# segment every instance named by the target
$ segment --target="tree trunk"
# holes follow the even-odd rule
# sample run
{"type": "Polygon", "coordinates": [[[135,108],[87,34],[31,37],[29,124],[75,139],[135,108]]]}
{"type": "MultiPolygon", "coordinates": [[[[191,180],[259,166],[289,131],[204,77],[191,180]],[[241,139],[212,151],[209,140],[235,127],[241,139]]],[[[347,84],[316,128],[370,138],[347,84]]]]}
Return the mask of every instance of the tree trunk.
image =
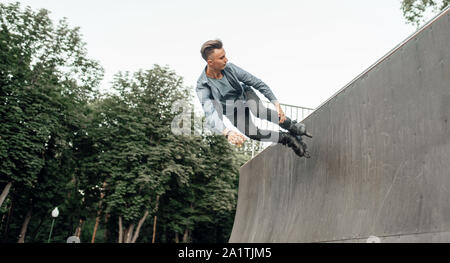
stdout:
{"type": "Polygon", "coordinates": [[[36,228],[32,234],[33,238],[33,243],[36,240],[37,236],[39,233],[39,231],[44,221],[44,217],[42,217],[41,216],[40,221],[37,228],[36,228]]]}
{"type": "MultiPolygon", "coordinates": [[[[189,229],[187,225],[183,236],[183,243],[187,243],[189,238],[189,229]]],[[[190,207],[192,211],[193,209],[193,205],[191,202],[190,207]]]]}
{"type": "Polygon", "coordinates": [[[119,216],[119,232],[118,243],[122,243],[123,237],[123,233],[122,222],[122,218],[123,217],[119,216]]]}
{"type": "Polygon", "coordinates": [[[110,215],[108,214],[106,214],[105,217],[105,227],[106,225],[104,236],[104,242],[107,243],[108,241],[109,234],[109,230],[107,226],[108,220],[110,215]]]}
{"type": "Polygon", "coordinates": [[[75,235],[76,236],[79,238],[80,238],[82,229],[84,222],[84,220],[82,219],[80,219],[79,224],[76,230],[75,235]]]}
{"type": "Polygon", "coordinates": [[[183,236],[183,243],[187,243],[188,242],[189,234],[189,230],[190,229],[186,228],[183,236]]]}
{"type": "Polygon", "coordinates": [[[6,242],[7,237],[9,229],[9,225],[11,217],[13,210],[14,201],[12,200],[11,199],[11,203],[8,213],[8,215],[5,227],[5,229],[3,237],[3,242],[6,242]]]}
{"type": "Polygon", "coordinates": [[[2,217],[0,224],[0,229],[4,228],[3,227],[3,223],[7,217],[7,213],[5,213],[2,217]]]}
{"type": "Polygon", "coordinates": [[[136,224],[132,223],[129,227],[126,233],[125,243],[130,243],[131,241],[131,239],[133,235],[134,225],[136,224]]]}
{"type": "Polygon", "coordinates": [[[95,224],[93,233],[91,241],[91,243],[95,243],[96,232],[97,232],[98,227],[100,219],[100,217],[101,216],[97,215],[95,224]]]}
{"type": "Polygon", "coordinates": [[[122,238],[122,243],[126,243],[127,231],[129,230],[124,224],[124,228],[122,238]]]}
{"type": "Polygon", "coordinates": [[[179,243],[179,236],[178,232],[175,232],[175,243],[179,243]]]}
{"type": "Polygon", "coordinates": [[[155,212],[153,227],[153,232],[152,243],[155,243],[156,230],[157,216],[156,214],[159,208],[159,201],[160,197],[159,195],[156,197],[155,212]]]}
{"type": "Polygon", "coordinates": [[[131,242],[131,243],[135,243],[139,235],[140,230],[149,213],[149,210],[147,209],[144,214],[144,215],[139,222],[132,239],[131,242]]]}
{"type": "MultiPolygon", "coordinates": [[[[100,198],[100,199],[98,207],[99,207],[97,213],[96,222],[95,224],[93,233],[91,243],[95,243],[95,238],[98,226],[99,226],[100,217],[101,213],[102,203],[104,195],[103,191],[102,193],[101,191],[100,198]]],[[[106,180],[103,184],[102,188],[104,189],[106,186],[106,180]]]]}
{"type": "Polygon", "coordinates": [[[9,192],[12,185],[12,182],[9,182],[4,188],[2,194],[0,196],[0,207],[1,207],[9,192]]]}
{"type": "Polygon", "coordinates": [[[156,229],[157,217],[155,214],[154,219],[153,228],[153,232],[152,243],[155,243],[156,229]]]}
{"type": "Polygon", "coordinates": [[[31,218],[32,214],[32,208],[30,208],[27,213],[24,221],[22,226],[18,241],[17,243],[24,243],[25,237],[29,222],[31,218]]]}

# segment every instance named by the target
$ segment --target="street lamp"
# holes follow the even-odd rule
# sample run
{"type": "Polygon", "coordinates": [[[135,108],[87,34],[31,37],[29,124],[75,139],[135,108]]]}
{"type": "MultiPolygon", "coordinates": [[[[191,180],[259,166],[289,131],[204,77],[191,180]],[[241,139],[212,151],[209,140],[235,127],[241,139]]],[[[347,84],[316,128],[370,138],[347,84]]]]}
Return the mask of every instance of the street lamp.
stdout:
{"type": "Polygon", "coordinates": [[[59,215],[59,211],[57,207],[55,207],[51,213],[51,214],[53,218],[51,227],[49,236],[47,244],[48,243],[50,243],[50,241],[51,237],[54,224],[55,220],[58,216],[59,215]]]}

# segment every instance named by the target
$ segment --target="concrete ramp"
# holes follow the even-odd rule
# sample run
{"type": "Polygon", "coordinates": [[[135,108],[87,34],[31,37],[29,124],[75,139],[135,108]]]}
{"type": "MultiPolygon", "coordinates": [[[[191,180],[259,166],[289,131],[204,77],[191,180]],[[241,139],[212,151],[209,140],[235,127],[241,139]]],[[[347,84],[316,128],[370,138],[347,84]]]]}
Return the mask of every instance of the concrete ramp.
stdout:
{"type": "Polygon", "coordinates": [[[313,140],[306,138],[312,157],[311,159],[297,158],[290,149],[280,145],[271,146],[241,167],[237,209],[230,242],[366,242],[369,237],[374,236],[370,240],[385,242],[450,242],[450,13],[447,9],[394,49],[323,104],[303,121],[314,135],[313,140]]]}

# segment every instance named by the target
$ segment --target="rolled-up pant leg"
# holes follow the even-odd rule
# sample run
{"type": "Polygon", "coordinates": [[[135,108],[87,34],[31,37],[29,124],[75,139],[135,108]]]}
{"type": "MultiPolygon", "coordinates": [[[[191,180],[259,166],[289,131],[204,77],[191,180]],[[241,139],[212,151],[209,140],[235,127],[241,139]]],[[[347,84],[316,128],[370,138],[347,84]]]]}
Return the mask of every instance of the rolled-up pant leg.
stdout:
{"type": "Polygon", "coordinates": [[[264,106],[263,102],[261,100],[252,88],[248,88],[246,92],[247,100],[247,104],[252,113],[258,118],[264,119],[276,124],[279,124],[279,121],[278,112],[264,106]]]}
{"type": "MultiPolygon", "coordinates": [[[[254,106],[248,103],[238,99],[234,105],[235,107],[231,110],[226,111],[226,115],[233,125],[241,132],[251,139],[266,142],[273,142],[277,143],[279,138],[279,132],[277,131],[259,129],[254,123],[251,118],[250,112],[252,107],[254,108],[254,106]]],[[[276,115],[278,119],[278,114],[275,112],[276,115]]],[[[278,124],[278,121],[274,122],[278,124]]],[[[270,117],[268,118],[275,119],[270,117]]]]}

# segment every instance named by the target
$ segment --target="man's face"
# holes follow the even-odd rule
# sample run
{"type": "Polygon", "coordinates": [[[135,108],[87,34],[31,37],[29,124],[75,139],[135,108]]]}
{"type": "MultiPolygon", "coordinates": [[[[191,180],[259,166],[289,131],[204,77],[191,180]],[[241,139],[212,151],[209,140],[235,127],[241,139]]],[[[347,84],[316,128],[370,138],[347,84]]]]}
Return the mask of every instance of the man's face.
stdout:
{"type": "Polygon", "coordinates": [[[208,61],[208,66],[211,68],[219,71],[224,69],[228,60],[226,57],[226,54],[224,49],[222,48],[220,49],[214,49],[214,52],[209,56],[208,61]]]}

